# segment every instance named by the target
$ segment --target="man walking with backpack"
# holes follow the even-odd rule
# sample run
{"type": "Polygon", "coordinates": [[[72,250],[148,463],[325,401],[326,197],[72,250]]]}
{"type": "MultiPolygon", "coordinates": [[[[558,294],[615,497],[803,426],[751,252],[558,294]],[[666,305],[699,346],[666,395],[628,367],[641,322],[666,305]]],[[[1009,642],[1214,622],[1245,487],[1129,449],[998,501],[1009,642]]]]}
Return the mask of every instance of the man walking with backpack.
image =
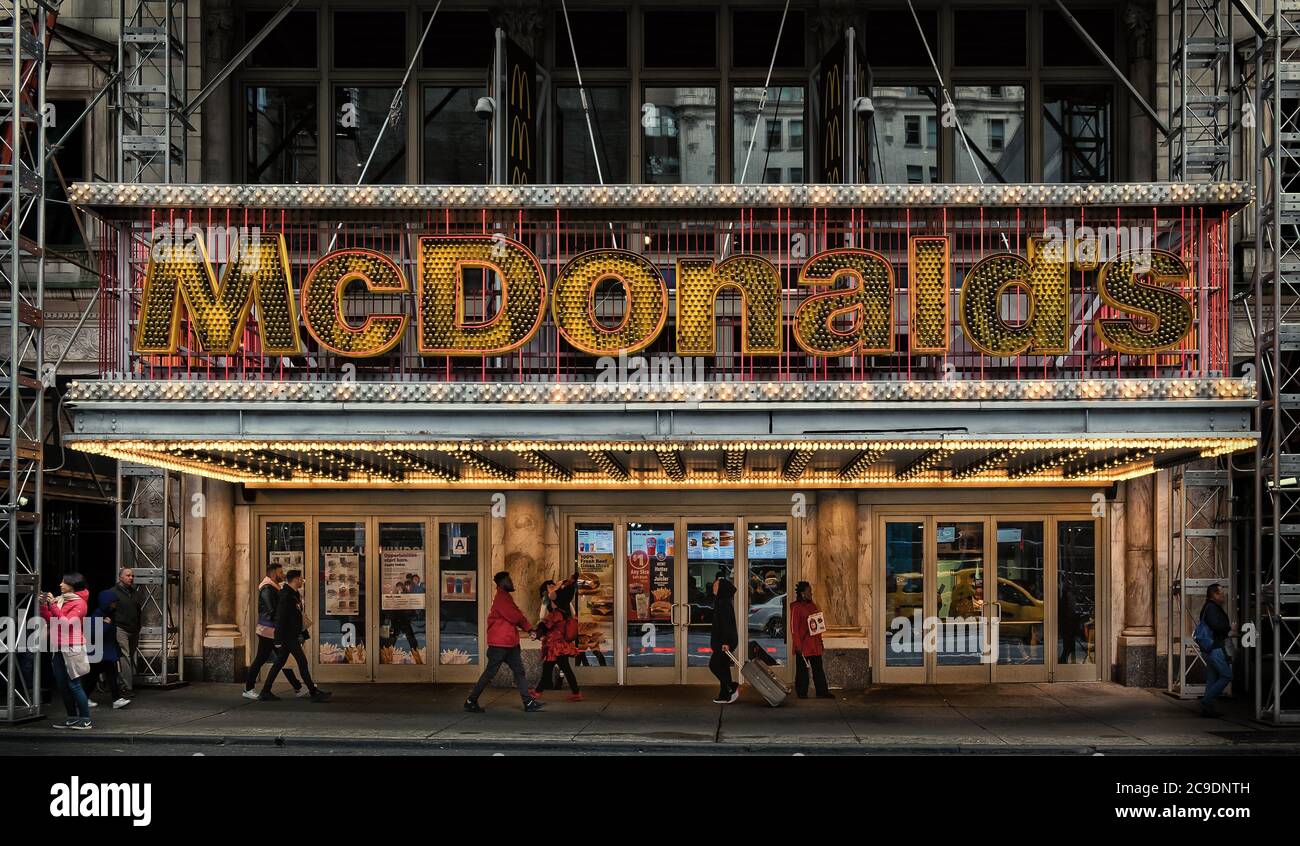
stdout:
{"type": "Polygon", "coordinates": [[[1210,717],[1222,716],[1213,704],[1215,700],[1232,681],[1232,669],[1226,651],[1226,640],[1231,633],[1233,627],[1223,606],[1227,598],[1220,584],[1214,583],[1207,590],[1207,598],[1194,637],[1204,656],[1206,663],[1206,689],[1201,701],[1201,714],[1210,717]]]}

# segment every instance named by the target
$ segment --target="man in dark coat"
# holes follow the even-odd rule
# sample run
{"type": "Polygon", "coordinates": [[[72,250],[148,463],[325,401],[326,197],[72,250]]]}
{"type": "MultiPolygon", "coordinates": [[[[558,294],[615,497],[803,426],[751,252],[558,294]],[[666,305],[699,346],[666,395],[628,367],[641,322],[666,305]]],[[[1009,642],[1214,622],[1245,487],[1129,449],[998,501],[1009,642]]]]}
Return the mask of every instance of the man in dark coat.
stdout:
{"type": "MultiPolygon", "coordinates": [[[[258,587],[258,616],[256,625],[257,649],[254,659],[247,672],[244,698],[259,699],[259,693],[255,691],[256,681],[262,667],[269,659],[273,662],[275,651],[274,631],[278,601],[284,581],[284,570],[280,563],[267,564],[265,577],[258,587]]],[[[298,697],[305,696],[310,693],[296,677],[291,669],[284,667],[283,672],[298,697]]]]}
{"type": "Polygon", "coordinates": [[[142,612],[141,603],[134,585],[133,569],[124,567],[119,574],[119,579],[112,589],[117,597],[113,616],[116,632],[116,641],[120,658],[120,679],[126,693],[133,691],[135,660],[138,651],[142,612]]]}
{"type": "Polygon", "coordinates": [[[1232,668],[1226,652],[1226,641],[1232,630],[1232,624],[1223,606],[1226,601],[1226,595],[1220,584],[1214,583],[1207,590],[1207,599],[1202,611],[1201,619],[1213,633],[1212,649],[1204,655],[1206,663],[1206,685],[1201,704],[1201,711],[1204,716],[1220,716],[1220,712],[1213,706],[1214,701],[1232,681],[1232,668]]]}
{"type": "Polygon", "coordinates": [[[298,666],[300,676],[310,693],[311,702],[325,702],[331,694],[318,688],[310,676],[307,660],[302,650],[302,642],[306,639],[301,596],[303,581],[301,570],[288,570],[285,586],[281,590],[276,602],[275,637],[276,657],[259,697],[263,702],[280,698],[270,692],[276,676],[284,667],[289,657],[293,656],[298,666]]]}
{"type": "Polygon", "coordinates": [[[710,638],[711,655],[708,668],[718,678],[720,685],[719,696],[713,701],[717,704],[735,703],[739,696],[739,687],[731,681],[732,659],[729,655],[737,649],[739,640],[734,603],[737,588],[727,579],[720,574],[713,584],[714,610],[710,638]]]}

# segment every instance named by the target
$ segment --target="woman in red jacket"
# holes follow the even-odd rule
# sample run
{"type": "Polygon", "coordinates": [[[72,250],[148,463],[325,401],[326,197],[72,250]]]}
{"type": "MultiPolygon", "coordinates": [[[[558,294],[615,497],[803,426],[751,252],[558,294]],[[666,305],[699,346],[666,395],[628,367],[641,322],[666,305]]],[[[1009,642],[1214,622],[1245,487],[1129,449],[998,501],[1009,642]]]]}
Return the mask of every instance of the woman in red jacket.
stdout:
{"type": "Polygon", "coordinates": [[[90,672],[84,637],[84,622],[89,594],[85,580],[78,572],[65,573],[60,585],[60,596],[47,593],[39,597],[39,613],[48,624],[51,651],[51,663],[55,684],[63,699],[67,716],[65,722],[53,724],[58,728],[85,730],[92,729],[89,700],[80,680],[90,672]]]}
{"type": "Polygon", "coordinates": [[[568,701],[582,701],[582,697],[569,657],[580,654],[570,636],[571,600],[574,591],[575,583],[571,578],[558,585],[552,580],[545,581],[540,589],[544,614],[537,627],[538,636],[542,638],[543,661],[540,680],[536,689],[531,692],[534,697],[539,697],[551,686],[554,670],[557,664],[571,689],[568,701]]]}
{"type": "Polygon", "coordinates": [[[812,590],[808,581],[800,581],[796,586],[796,600],[790,607],[792,637],[795,653],[795,687],[798,698],[807,698],[810,667],[814,683],[817,698],[835,698],[829,691],[822,662],[823,648],[821,630],[824,630],[824,619],[812,598],[812,590]]]}

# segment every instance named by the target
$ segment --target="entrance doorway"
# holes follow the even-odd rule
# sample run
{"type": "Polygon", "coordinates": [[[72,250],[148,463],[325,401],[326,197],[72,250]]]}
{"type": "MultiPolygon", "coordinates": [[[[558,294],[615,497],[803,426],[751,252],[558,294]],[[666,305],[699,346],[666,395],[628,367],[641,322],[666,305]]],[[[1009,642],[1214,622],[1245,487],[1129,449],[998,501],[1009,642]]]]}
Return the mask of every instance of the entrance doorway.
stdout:
{"type": "Polygon", "coordinates": [[[579,674],[585,683],[661,684],[706,684],[715,681],[708,670],[711,631],[714,619],[714,581],[726,576],[738,586],[735,604],[741,656],[756,648],[780,665],[777,672],[788,676],[787,610],[789,605],[791,536],[789,520],[738,517],[647,520],[612,517],[598,520],[577,519],[571,522],[575,567],[578,572],[579,674]]]}
{"type": "Polygon", "coordinates": [[[969,515],[942,513],[882,514],[876,518],[875,533],[881,540],[876,569],[877,592],[875,634],[876,676],[881,682],[924,683],[1089,680],[1098,678],[1097,643],[1100,575],[1097,555],[1100,519],[1067,514],[1031,516],[1019,513],[969,515]]]}

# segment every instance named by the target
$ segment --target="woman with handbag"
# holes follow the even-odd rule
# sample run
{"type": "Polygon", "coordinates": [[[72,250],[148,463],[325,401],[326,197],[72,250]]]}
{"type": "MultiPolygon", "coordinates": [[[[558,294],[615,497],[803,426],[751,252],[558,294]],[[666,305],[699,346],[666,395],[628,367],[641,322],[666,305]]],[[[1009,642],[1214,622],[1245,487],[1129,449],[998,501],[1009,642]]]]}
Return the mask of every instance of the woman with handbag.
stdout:
{"type": "Polygon", "coordinates": [[[571,578],[557,585],[552,579],[544,582],[540,590],[544,614],[538,625],[538,634],[542,641],[543,661],[540,679],[536,689],[530,692],[534,698],[542,697],[543,692],[551,687],[554,669],[558,666],[570,688],[569,701],[579,701],[583,699],[569,657],[580,654],[575,643],[577,636],[577,619],[572,615],[571,602],[577,583],[571,578]]]}
{"type": "Polygon", "coordinates": [[[63,699],[67,716],[66,721],[53,723],[55,727],[79,730],[92,729],[89,701],[81,681],[90,671],[84,636],[84,619],[87,613],[89,592],[84,578],[78,572],[68,572],[63,577],[58,598],[48,592],[39,598],[39,612],[49,626],[53,677],[57,688],[63,699]]]}

